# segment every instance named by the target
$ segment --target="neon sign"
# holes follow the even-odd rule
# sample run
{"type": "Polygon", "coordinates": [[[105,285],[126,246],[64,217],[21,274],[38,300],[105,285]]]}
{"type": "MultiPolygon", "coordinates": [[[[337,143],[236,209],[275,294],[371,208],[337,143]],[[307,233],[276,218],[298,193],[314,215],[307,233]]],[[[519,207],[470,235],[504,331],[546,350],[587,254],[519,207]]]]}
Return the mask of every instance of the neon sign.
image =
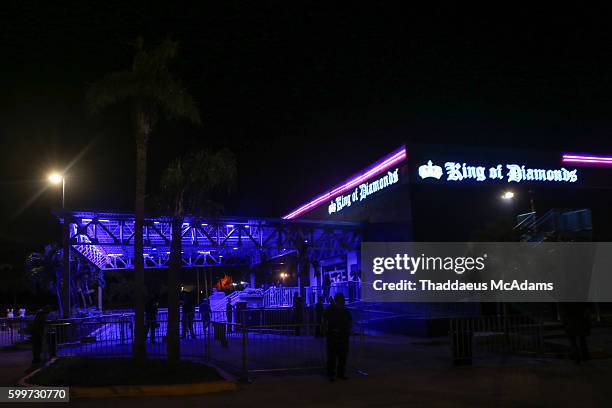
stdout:
{"type": "Polygon", "coordinates": [[[543,169],[529,168],[524,165],[514,164],[498,164],[492,167],[479,166],[456,162],[445,162],[443,167],[436,165],[430,160],[426,164],[422,165],[418,168],[418,173],[421,179],[433,178],[439,180],[446,174],[446,181],[456,182],[467,181],[472,181],[483,182],[489,180],[503,181],[520,183],[523,182],[548,182],[573,183],[578,180],[578,174],[577,169],[569,170],[565,168],[553,169],[543,169]]]}
{"type": "Polygon", "coordinates": [[[406,159],[407,155],[405,146],[402,146],[395,150],[358,174],[339,185],[299,207],[290,213],[282,217],[284,219],[294,219],[328,202],[337,196],[352,190],[363,182],[383,173],[406,159]]]}
{"type": "Polygon", "coordinates": [[[397,167],[394,171],[389,171],[384,175],[372,181],[362,183],[349,194],[339,196],[332,200],[328,207],[328,213],[331,214],[336,213],[350,206],[354,203],[362,201],[374,194],[399,182],[399,170],[397,167]]]}

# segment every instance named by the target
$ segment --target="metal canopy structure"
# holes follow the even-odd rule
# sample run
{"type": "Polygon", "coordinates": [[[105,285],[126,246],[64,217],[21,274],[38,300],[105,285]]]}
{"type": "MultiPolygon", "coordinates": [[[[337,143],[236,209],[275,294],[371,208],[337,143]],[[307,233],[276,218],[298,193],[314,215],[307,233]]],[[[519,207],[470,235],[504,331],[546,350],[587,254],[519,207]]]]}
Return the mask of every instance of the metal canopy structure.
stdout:
{"type": "MultiPolygon", "coordinates": [[[[361,241],[360,225],[356,223],[259,218],[229,217],[213,218],[186,216],[182,225],[182,251],[183,267],[192,267],[245,265],[254,266],[272,258],[298,252],[310,261],[314,261],[344,254],[348,251],[359,249],[361,241]]],[[[62,223],[68,223],[69,241],[71,248],[102,270],[132,269],[134,265],[134,215],[125,213],[80,211],[63,211],[54,213],[62,223]]],[[[169,262],[172,227],[171,216],[146,217],[144,227],[144,255],[146,268],[166,268],[169,262]]]]}

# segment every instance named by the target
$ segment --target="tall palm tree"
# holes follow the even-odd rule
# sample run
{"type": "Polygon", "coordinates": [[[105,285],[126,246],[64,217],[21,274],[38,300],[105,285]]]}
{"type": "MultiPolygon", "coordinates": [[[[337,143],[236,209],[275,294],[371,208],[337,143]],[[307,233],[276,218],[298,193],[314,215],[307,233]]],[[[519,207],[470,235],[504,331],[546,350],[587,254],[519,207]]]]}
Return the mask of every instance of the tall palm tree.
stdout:
{"type": "Polygon", "coordinates": [[[56,295],[58,304],[59,316],[63,316],[61,296],[62,276],[62,260],[61,249],[56,245],[47,245],[42,252],[34,252],[28,255],[25,262],[26,272],[29,281],[51,291],[56,295]]]}
{"type": "MultiPolygon", "coordinates": [[[[46,246],[42,252],[33,252],[28,255],[25,262],[26,276],[30,282],[41,288],[51,291],[57,296],[59,315],[63,316],[62,312],[61,291],[63,280],[63,250],[57,245],[51,244],[46,246]]],[[[92,306],[93,302],[90,295],[92,291],[89,288],[90,283],[97,283],[97,285],[104,285],[104,278],[101,270],[90,265],[77,257],[73,262],[72,268],[73,272],[71,279],[70,292],[71,304],[78,308],[79,304],[84,309],[92,306]]]]}
{"type": "Polygon", "coordinates": [[[179,279],[182,262],[182,227],[186,212],[205,214],[209,213],[211,206],[210,193],[216,190],[223,190],[230,191],[235,182],[237,173],[235,156],[228,150],[224,149],[216,152],[204,150],[181,159],[174,160],[163,173],[161,187],[164,200],[172,213],[172,235],[168,276],[168,304],[167,349],[168,361],[175,364],[180,357],[179,320],[179,279]]]}
{"type": "Polygon", "coordinates": [[[146,357],[144,311],[144,277],[143,232],[145,201],[147,148],[151,134],[161,114],[171,118],[185,118],[195,124],[200,124],[200,115],[193,98],[188,94],[181,82],[170,73],[169,64],[177,55],[178,43],[167,39],[153,48],[145,48],[143,40],[139,38],[135,43],[135,52],[131,69],[124,71],[110,73],[90,87],[87,97],[91,112],[97,112],[108,106],[127,99],[131,104],[134,123],[136,154],[135,220],[134,245],[135,303],[135,339],[133,349],[135,359],[140,362],[146,357]]]}

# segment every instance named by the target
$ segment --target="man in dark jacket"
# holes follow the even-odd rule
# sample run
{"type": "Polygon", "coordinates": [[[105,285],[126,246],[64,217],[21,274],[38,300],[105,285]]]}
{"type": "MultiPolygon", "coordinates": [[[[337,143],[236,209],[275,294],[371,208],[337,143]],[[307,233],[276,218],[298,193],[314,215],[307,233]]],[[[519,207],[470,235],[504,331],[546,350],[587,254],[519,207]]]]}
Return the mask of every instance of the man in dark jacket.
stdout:
{"type": "Polygon", "coordinates": [[[183,308],[182,333],[182,337],[184,340],[187,336],[188,332],[192,339],[196,339],[193,323],[195,311],[195,300],[193,294],[190,292],[184,292],[183,308]]]}
{"type": "Polygon", "coordinates": [[[296,336],[300,336],[301,332],[301,326],[303,323],[303,307],[302,300],[296,291],[293,298],[293,322],[296,336]]]}
{"type": "Polygon", "coordinates": [[[560,303],[560,310],[561,318],[570,343],[572,357],[576,364],[589,360],[590,357],[586,341],[586,336],[590,335],[590,306],[586,303],[573,302],[569,303],[560,303]]]}
{"type": "Polygon", "coordinates": [[[145,308],[145,317],[147,333],[150,333],[150,342],[155,344],[155,337],[157,325],[158,303],[156,297],[151,297],[148,302],[145,308]]]}
{"type": "Polygon", "coordinates": [[[210,303],[209,299],[204,298],[201,302],[199,306],[200,315],[202,321],[203,333],[206,333],[208,329],[210,323],[211,317],[211,310],[210,303]]]}
{"type": "Polygon", "coordinates": [[[324,307],[323,298],[322,296],[318,296],[317,303],[316,303],[314,308],[315,314],[315,321],[316,325],[315,332],[315,337],[318,337],[317,338],[322,336],[322,328],[324,311],[325,311],[324,307]]]}
{"type": "Polygon", "coordinates": [[[344,295],[341,293],[337,293],[334,298],[334,304],[330,305],[325,312],[325,318],[327,342],[327,373],[330,381],[334,381],[336,376],[341,379],[348,379],[345,375],[345,370],[349,346],[349,339],[352,328],[352,317],[350,311],[346,308],[344,295]]]}
{"type": "Polygon", "coordinates": [[[227,331],[229,334],[232,330],[233,316],[233,306],[231,302],[232,301],[228,299],[226,305],[226,316],[228,325],[227,326],[227,331]]]}

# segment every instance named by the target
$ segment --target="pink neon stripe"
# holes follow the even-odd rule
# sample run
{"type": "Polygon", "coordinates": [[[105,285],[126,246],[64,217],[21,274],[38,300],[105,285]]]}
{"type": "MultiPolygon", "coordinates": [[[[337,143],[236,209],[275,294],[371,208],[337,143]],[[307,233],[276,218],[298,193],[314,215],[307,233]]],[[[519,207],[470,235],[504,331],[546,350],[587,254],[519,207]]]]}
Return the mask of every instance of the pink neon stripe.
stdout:
{"type": "Polygon", "coordinates": [[[563,161],[573,161],[582,162],[580,161],[589,162],[595,162],[608,163],[612,163],[612,160],[593,159],[581,158],[563,158],[563,161]]]}
{"type": "Polygon", "coordinates": [[[325,201],[352,188],[367,179],[381,173],[394,165],[402,161],[406,158],[406,152],[405,147],[402,147],[400,151],[393,153],[382,161],[366,171],[366,172],[346,181],[346,182],[330,191],[316,198],[310,202],[298,208],[289,214],[283,217],[283,219],[292,219],[316,207],[325,201]]]}
{"type": "MultiPolygon", "coordinates": [[[[346,191],[356,184],[360,182],[364,178],[370,177],[372,175],[372,171],[370,171],[361,176],[354,179],[338,187],[332,191],[318,197],[314,200],[300,207],[294,211],[283,218],[290,219],[295,217],[319,205],[323,202],[327,200],[336,195],[346,191]]],[[[383,165],[382,170],[380,165],[371,170],[373,170],[375,175],[375,171],[382,171],[387,168],[394,164],[394,160],[390,162],[386,161],[380,164],[383,165]]]]}
{"type": "Polygon", "coordinates": [[[575,163],[592,163],[603,164],[612,165],[612,160],[607,160],[587,159],[568,159],[564,158],[562,162],[575,163]]]}
{"type": "Polygon", "coordinates": [[[353,179],[331,191],[319,197],[307,204],[297,209],[293,212],[282,218],[286,219],[290,219],[300,215],[321,204],[322,202],[327,200],[350,189],[354,186],[358,184],[363,180],[378,174],[392,166],[396,163],[401,161],[406,158],[405,150],[387,159],[369,171],[358,177],[353,179]]]}
{"type": "Polygon", "coordinates": [[[608,161],[612,161],[612,157],[607,157],[587,156],[583,156],[565,155],[564,154],[563,159],[568,159],[587,160],[595,160],[608,161]]]}
{"type": "Polygon", "coordinates": [[[302,206],[297,209],[283,218],[290,219],[295,217],[319,205],[324,201],[327,200],[331,197],[346,191],[363,180],[373,176],[378,172],[382,172],[396,163],[406,158],[405,147],[399,152],[394,154],[383,161],[362,175],[350,180],[342,185],[329,192],[302,206]]]}
{"type": "Polygon", "coordinates": [[[389,162],[386,161],[364,174],[348,182],[344,185],[333,190],[330,194],[333,195],[344,192],[349,189],[356,185],[361,183],[362,181],[371,177],[375,175],[379,172],[381,172],[387,169],[396,163],[405,159],[406,155],[401,153],[389,159],[389,162]],[[338,191],[341,187],[343,191],[338,191]]]}

